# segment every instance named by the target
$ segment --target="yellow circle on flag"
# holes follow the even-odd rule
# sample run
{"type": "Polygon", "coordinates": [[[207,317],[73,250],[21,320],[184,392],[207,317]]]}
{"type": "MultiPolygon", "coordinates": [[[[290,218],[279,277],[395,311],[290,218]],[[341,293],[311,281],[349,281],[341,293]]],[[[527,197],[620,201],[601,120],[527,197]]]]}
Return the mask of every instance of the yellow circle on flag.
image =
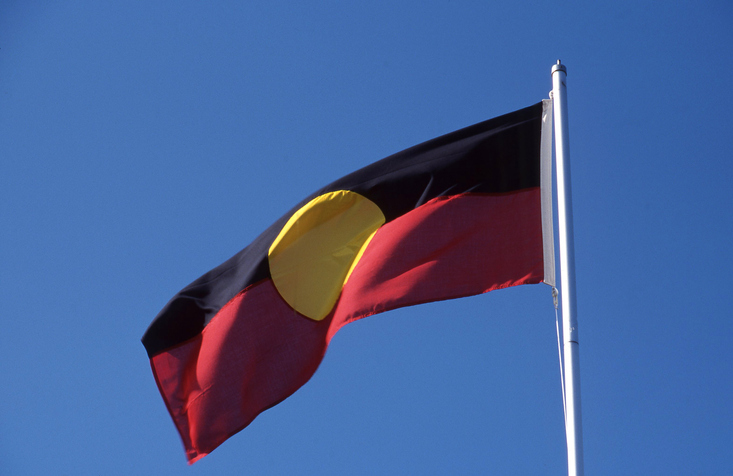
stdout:
{"type": "Polygon", "coordinates": [[[324,194],[315,198],[300,209],[290,218],[270,247],[268,257],[271,276],[275,286],[285,301],[298,312],[314,320],[322,320],[330,313],[352,271],[375,232],[386,221],[383,213],[376,204],[358,193],[343,190],[324,194]]]}

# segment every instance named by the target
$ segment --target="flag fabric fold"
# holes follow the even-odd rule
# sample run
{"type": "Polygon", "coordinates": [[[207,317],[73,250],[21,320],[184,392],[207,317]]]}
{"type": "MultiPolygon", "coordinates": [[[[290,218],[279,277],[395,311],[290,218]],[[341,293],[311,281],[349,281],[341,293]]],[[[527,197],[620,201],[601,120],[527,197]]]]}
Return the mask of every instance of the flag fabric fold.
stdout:
{"type": "Polygon", "coordinates": [[[550,179],[549,175],[550,101],[543,102],[442,136],[380,160],[318,190],[265,230],[254,242],[226,262],[202,276],[173,297],[153,321],[142,338],[159,390],[180,434],[190,463],[202,458],[247,425],[263,411],[281,402],[309,380],[319,365],[334,334],[348,322],[404,306],[474,295],[515,285],[544,282],[554,284],[550,179]]]}

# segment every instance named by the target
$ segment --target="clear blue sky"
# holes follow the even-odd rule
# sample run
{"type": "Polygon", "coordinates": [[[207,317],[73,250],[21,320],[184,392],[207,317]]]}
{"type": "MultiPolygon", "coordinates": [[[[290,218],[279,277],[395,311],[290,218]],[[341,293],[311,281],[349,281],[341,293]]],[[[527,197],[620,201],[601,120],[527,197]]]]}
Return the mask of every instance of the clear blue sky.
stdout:
{"type": "Polygon", "coordinates": [[[566,456],[554,319],[549,287],[536,285],[389,312],[347,326],[335,338],[320,369],[307,385],[191,468],[186,465],[183,448],[156,387],[140,337],[159,310],[180,288],[234,254],[298,201],[321,186],[382,157],[438,135],[538,102],[551,90],[550,68],[559,57],[567,65],[586,469],[591,475],[733,474],[733,318],[729,274],[733,266],[733,87],[733,5],[729,2],[613,2],[613,6],[578,2],[362,2],[122,2],[5,0],[0,7],[0,377],[0,473],[9,475],[252,474],[565,474],[566,456]]]}

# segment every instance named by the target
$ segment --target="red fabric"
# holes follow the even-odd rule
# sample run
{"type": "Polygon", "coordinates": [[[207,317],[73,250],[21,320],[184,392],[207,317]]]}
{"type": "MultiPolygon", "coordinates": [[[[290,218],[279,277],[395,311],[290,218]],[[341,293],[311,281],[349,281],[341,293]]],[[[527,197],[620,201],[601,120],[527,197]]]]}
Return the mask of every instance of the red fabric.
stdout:
{"type": "Polygon", "coordinates": [[[541,282],[544,276],[540,197],[539,187],[523,191],[500,195],[466,195],[438,198],[384,226],[378,230],[346,284],[336,308],[334,322],[329,332],[329,340],[341,326],[359,318],[396,308],[428,302],[468,296],[517,285],[541,282]]]}
{"type": "Polygon", "coordinates": [[[280,297],[269,279],[251,287],[233,299],[216,315],[199,336],[175,348],[154,357],[151,362],[158,386],[182,438],[190,464],[211,452],[228,438],[249,424],[258,414],[285,399],[303,385],[313,374],[321,361],[326,348],[325,336],[328,328],[328,320],[316,322],[297,314],[280,297]]]}
{"type": "Polygon", "coordinates": [[[200,459],[247,425],[260,413],[291,395],[311,377],[320,363],[331,338],[344,324],[365,316],[413,304],[473,295],[514,285],[542,282],[543,264],[539,188],[501,195],[467,195],[438,198],[403,216],[386,224],[377,232],[351,275],[333,312],[324,321],[316,322],[299,315],[282,300],[270,280],[263,281],[238,294],[216,315],[199,336],[150,360],[161,392],[182,438],[190,463],[200,459]]]}

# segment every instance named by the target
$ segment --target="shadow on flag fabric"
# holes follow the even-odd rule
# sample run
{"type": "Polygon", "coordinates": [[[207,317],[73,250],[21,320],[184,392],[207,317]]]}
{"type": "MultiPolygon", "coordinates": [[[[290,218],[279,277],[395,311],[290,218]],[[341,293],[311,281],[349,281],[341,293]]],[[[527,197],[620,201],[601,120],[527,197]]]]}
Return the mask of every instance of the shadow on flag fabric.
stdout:
{"type": "Polygon", "coordinates": [[[284,400],[309,380],[318,367],[334,334],[345,324],[361,318],[400,307],[479,294],[511,286],[543,282],[554,284],[551,202],[551,104],[548,100],[428,141],[374,163],[324,187],[302,201],[231,259],[200,277],[172,298],[150,325],[142,338],[160,392],[181,436],[190,464],[203,457],[250,423],[260,413],[284,400]]]}

